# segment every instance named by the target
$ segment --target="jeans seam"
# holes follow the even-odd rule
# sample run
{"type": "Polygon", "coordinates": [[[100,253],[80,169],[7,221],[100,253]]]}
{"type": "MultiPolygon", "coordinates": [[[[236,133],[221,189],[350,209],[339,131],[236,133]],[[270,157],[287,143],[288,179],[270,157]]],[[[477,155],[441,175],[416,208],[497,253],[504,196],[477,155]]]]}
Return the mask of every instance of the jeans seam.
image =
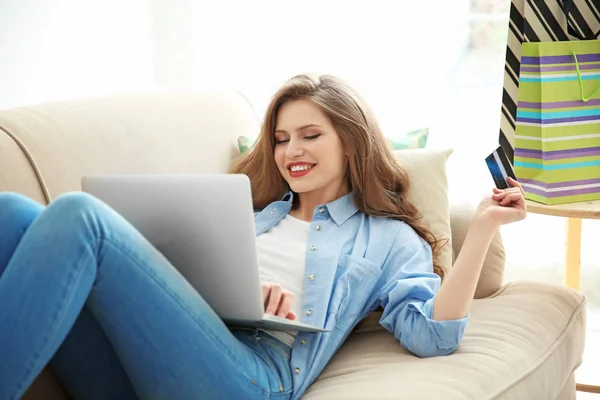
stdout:
{"type": "MultiPolygon", "coordinates": [[[[276,395],[289,394],[292,390],[292,389],[285,391],[280,391],[283,387],[283,383],[281,377],[279,375],[271,358],[264,348],[261,344],[262,339],[259,335],[259,330],[253,336],[253,337],[258,348],[259,348],[264,352],[265,356],[263,359],[268,365],[277,378],[277,381],[279,385],[279,391],[276,393],[269,392],[270,395],[276,395]]],[[[279,351],[276,348],[275,351],[279,351]]]]}
{"type": "Polygon", "coordinates": [[[178,297],[173,294],[163,283],[154,276],[148,273],[142,262],[137,259],[135,255],[120,246],[120,243],[114,239],[101,235],[100,239],[109,244],[126,256],[142,270],[151,279],[186,312],[187,316],[206,332],[212,339],[215,345],[219,347],[222,352],[233,364],[237,366],[238,371],[247,379],[251,382],[256,382],[255,386],[261,389],[266,394],[271,395],[270,391],[258,384],[258,381],[247,375],[239,360],[222,345],[216,336],[214,336],[210,330],[206,330],[202,323],[192,316],[186,306],[179,301],[178,297]]]}
{"type": "MultiPolygon", "coordinates": [[[[67,293],[71,296],[64,296],[55,314],[56,316],[54,319],[55,322],[53,328],[58,325],[58,321],[64,319],[64,311],[67,300],[73,297],[73,292],[74,282],[81,278],[83,269],[81,268],[75,268],[73,272],[69,276],[69,280],[67,286],[67,293]]],[[[30,374],[36,361],[39,357],[42,350],[38,349],[34,354],[27,367],[24,376],[30,374]]],[[[90,256],[90,246],[88,244],[84,253],[77,263],[78,267],[85,258],[90,256]]],[[[19,382],[16,388],[16,393],[23,389],[22,388],[24,381],[24,377],[17,382],[19,382]]],[[[43,349],[47,344],[52,335],[47,335],[39,349],[43,349]]],[[[55,331],[52,328],[50,332],[55,331]]]]}

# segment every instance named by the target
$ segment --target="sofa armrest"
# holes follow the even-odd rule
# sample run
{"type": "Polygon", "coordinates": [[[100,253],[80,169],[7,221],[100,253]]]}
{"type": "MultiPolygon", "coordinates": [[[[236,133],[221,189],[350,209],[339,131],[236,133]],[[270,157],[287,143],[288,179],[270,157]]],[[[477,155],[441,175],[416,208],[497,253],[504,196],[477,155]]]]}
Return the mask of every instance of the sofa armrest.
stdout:
{"type": "MultiPolygon", "coordinates": [[[[500,232],[498,232],[493,239],[485,259],[481,274],[478,282],[474,298],[484,298],[489,296],[498,291],[502,287],[505,264],[505,252],[500,232]]],[[[452,233],[453,261],[456,259],[464,242],[470,221],[474,213],[475,209],[471,204],[465,203],[458,203],[450,205],[450,219],[452,233]]]]}

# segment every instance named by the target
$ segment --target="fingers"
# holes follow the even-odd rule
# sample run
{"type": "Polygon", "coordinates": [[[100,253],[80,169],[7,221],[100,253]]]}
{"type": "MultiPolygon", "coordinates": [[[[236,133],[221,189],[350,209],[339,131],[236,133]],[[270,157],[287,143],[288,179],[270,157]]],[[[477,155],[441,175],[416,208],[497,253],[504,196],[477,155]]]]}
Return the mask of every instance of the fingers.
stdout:
{"type": "Polygon", "coordinates": [[[497,201],[502,205],[506,205],[512,202],[518,202],[524,200],[524,196],[520,188],[514,188],[506,189],[492,195],[493,199],[497,201]]]}
{"type": "Polygon", "coordinates": [[[500,190],[496,189],[494,191],[493,197],[495,200],[499,200],[503,199],[507,195],[516,193],[520,195],[521,195],[521,192],[519,188],[510,188],[508,189],[504,189],[500,190]]]}
{"type": "Polygon", "coordinates": [[[520,183],[514,179],[510,177],[508,177],[508,182],[511,186],[510,188],[504,189],[493,188],[493,192],[494,194],[498,194],[503,193],[507,191],[519,190],[519,191],[525,198],[525,192],[520,183]]]}
{"type": "Polygon", "coordinates": [[[277,311],[276,315],[285,319],[290,312],[294,300],[294,296],[293,294],[289,292],[285,292],[282,297],[280,303],[279,308],[277,311]]]}
{"type": "Polygon", "coordinates": [[[270,289],[270,285],[263,283],[261,286],[263,301],[264,306],[266,309],[267,304],[267,300],[269,295],[270,289]]]}
{"type": "Polygon", "coordinates": [[[270,285],[270,290],[266,305],[265,306],[265,313],[275,315],[279,307],[283,290],[282,286],[275,284],[270,285]]]}
{"type": "Polygon", "coordinates": [[[522,194],[519,192],[517,193],[510,193],[505,196],[500,202],[501,205],[506,205],[512,202],[518,202],[522,200],[523,198],[522,194]]]}
{"type": "Polygon", "coordinates": [[[277,284],[262,283],[261,287],[263,295],[263,301],[265,309],[265,313],[289,319],[296,319],[295,313],[291,312],[291,308],[295,299],[294,294],[283,289],[281,285],[277,284]]]}
{"type": "Polygon", "coordinates": [[[526,195],[524,190],[519,182],[514,179],[510,177],[509,176],[508,180],[510,184],[514,187],[518,188],[524,197],[526,195]]]}
{"type": "Polygon", "coordinates": [[[293,312],[289,312],[285,318],[292,320],[296,320],[297,317],[295,313],[293,312]]]}

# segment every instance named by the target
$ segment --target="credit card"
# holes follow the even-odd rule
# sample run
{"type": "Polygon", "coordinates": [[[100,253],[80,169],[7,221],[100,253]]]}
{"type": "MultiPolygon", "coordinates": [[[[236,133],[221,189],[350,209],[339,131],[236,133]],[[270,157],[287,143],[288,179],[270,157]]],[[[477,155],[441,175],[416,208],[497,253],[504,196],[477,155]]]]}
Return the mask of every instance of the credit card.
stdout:
{"type": "Polygon", "coordinates": [[[511,187],[508,181],[508,176],[516,180],[516,177],[512,165],[501,146],[500,146],[490,154],[485,160],[492,176],[495,184],[498,189],[505,189],[511,187]]]}

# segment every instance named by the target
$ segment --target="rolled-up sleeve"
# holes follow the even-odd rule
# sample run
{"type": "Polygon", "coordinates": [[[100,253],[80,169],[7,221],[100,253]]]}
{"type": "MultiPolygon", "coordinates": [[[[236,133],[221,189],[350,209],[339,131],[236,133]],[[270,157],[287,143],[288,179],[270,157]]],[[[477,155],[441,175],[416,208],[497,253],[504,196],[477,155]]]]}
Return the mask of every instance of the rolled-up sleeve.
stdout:
{"type": "Polygon", "coordinates": [[[380,321],[381,325],[393,334],[407,350],[419,357],[445,356],[453,353],[461,341],[469,316],[455,320],[437,321],[432,319],[434,306],[435,295],[440,287],[440,277],[433,272],[432,254],[429,245],[412,231],[408,233],[403,230],[397,236],[394,245],[383,266],[383,287],[379,294],[379,301],[384,310],[380,321]]]}

